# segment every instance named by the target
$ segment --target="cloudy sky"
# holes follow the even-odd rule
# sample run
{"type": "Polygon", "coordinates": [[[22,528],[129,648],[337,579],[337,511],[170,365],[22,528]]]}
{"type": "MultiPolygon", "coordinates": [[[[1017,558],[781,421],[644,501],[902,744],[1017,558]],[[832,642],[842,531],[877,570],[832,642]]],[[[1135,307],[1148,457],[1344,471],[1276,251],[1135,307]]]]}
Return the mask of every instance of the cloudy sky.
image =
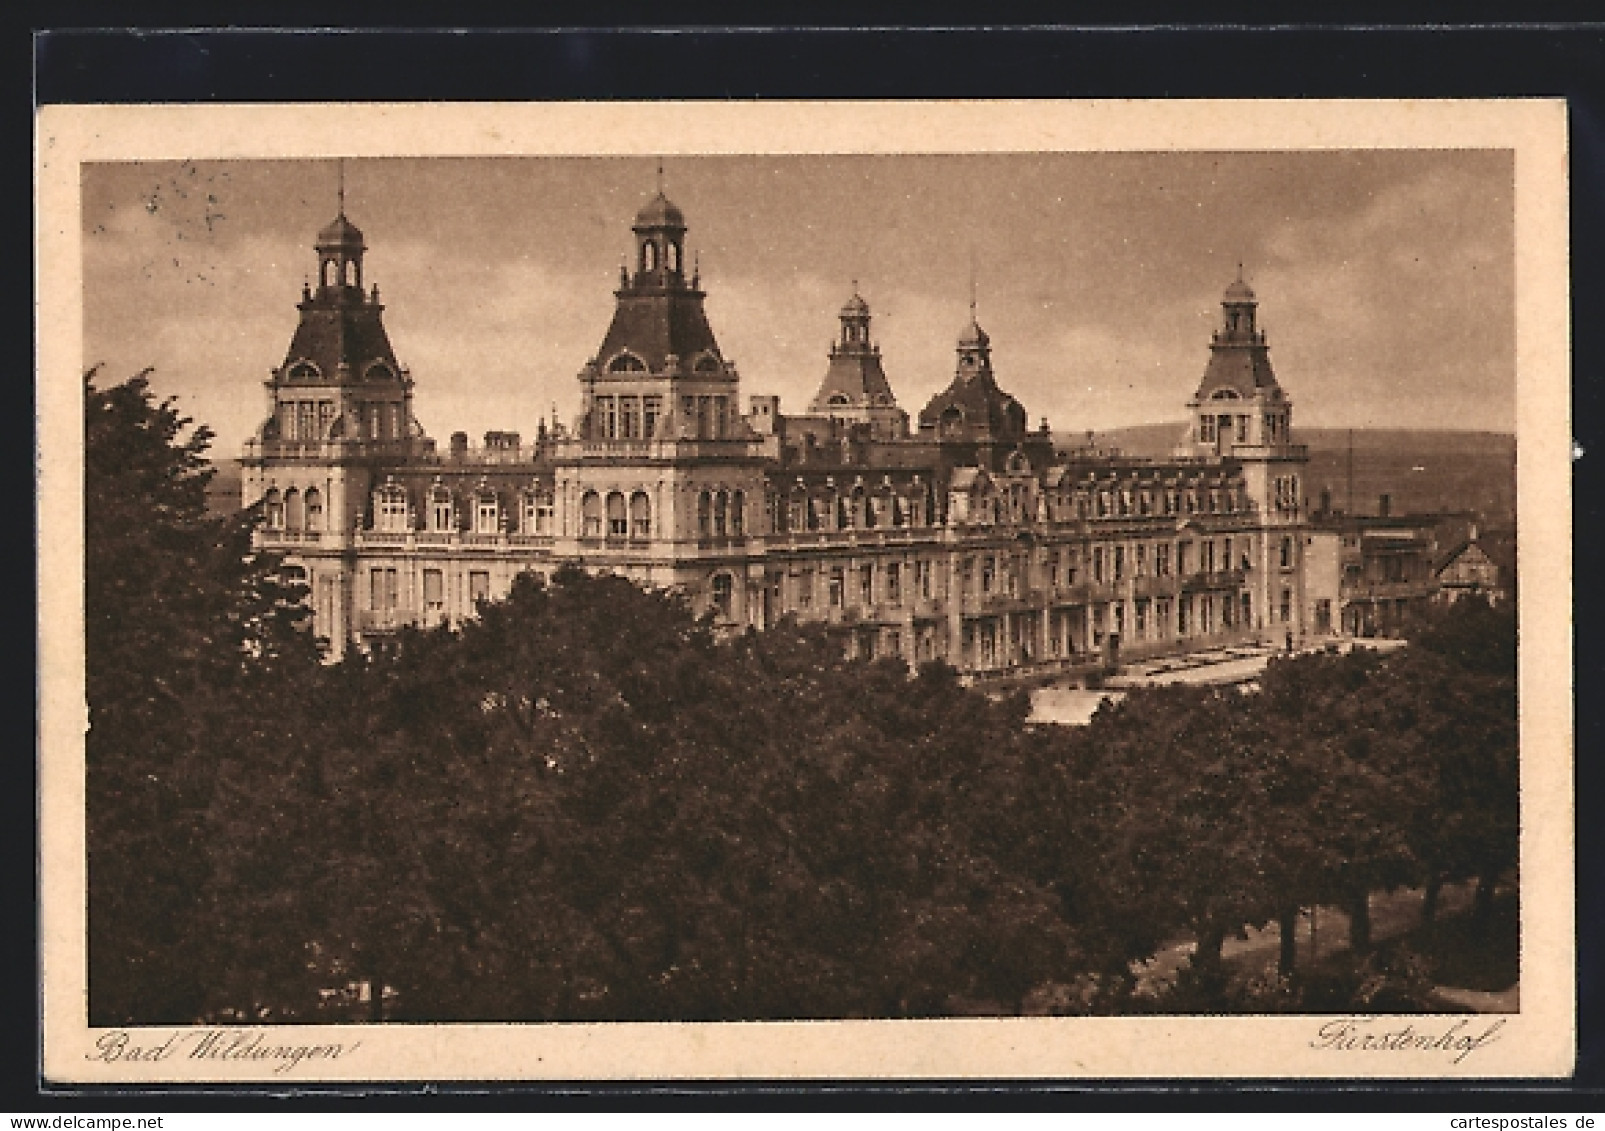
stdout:
{"type": "MultiPolygon", "coordinates": [[[[991,336],[998,379],[1031,413],[1067,431],[1177,420],[1204,367],[1221,294],[1241,264],[1259,299],[1276,372],[1295,404],[1295,426],[1515,428],[1513,163],[1508,151],[1446,150],[1233,154],[1020,154],[973,156],[673,157],[663,167],[668,195],[685,211],[715,333],[749,393],[779,393],[787,409],[801,412],[824,373],[838,309],[858,281],[899,403],[913,414],[952,377],[954,344],[966,321],[973,260],[980,320],[991,336]]],[[[346,161],[347,213],[367,234],[366,280],[379,284],[392,343],[416,380],[416,412],[431,436],[505,428],[530,434],[555,401],[565,421],[578,410],[577,370],[601,345],[634,211],[653,194],[657,173],[651,157],[366,159],[346,161]]],[[[213,452],[233,456],[265,416],[267,373],[284,360],[316,231],[335,214],[336,165],[330,160],[85,165],[83,173],[86,364],[102,364],[108,380],[153,366],[155,386],[219,433],[213,452]]]]}

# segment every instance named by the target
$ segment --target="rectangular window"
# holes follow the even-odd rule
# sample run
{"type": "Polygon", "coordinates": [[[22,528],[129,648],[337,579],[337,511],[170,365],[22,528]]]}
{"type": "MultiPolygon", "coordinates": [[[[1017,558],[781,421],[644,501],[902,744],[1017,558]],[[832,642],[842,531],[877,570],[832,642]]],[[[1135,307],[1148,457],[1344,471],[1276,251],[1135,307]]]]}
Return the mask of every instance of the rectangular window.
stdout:
{"type": "Polygon", "coordinates": [[[1159,598],[1155,603],[1155,635],[1162,637],[1168,633],[1171,615],[1171,598],[1159,598]]]}
{"type": "Polygon", "coordinates": [[[375,611],[387,611],[395,609],[398,603],[398,582],[397,571],[393,568],[373,568],[370,572],[370,608],[375,611]]]}
{"type": "Polygon", "coordinates": [[[992,593],[995,581],[996,561],[992,555],[987,555],[982,558],[981,569],[981,591],[985,594],[992,593]]]}
{"type": "Polygon", "coordinates": [[[662,397],[657,395],[648,395],[643,398],[642,405],[642,426],[644,438],[649,439],[654,437],[659,419],[662,413],[662,397]]]}
{"type": "Polygon", "coordinates": [[[1206,634],[1212,632],[1214,628],[1214,611],[1213,598],[1206,594],[1200,598],[1200,619],[1201,631],[1206,634]]]}
{"type": "Polygon", "coordinates": [[[1149,617],[1149,602],[1144,599],[1140,599],[1135,602],[1135,634],[1138,639],[1143,639],[1147,636],[1149,617]]]}
{"type": "Polygon", "coordinates": [[[804,569],[797,575],[796,588],[796,603],[799,608],[808,608],[812,605],[814,590],[814,571],[810,569],[804,569]]]}
{"type": "Polygon", "coordinates": [[[886,570],[887,578],[886,582],[887,598],[892,605],[900,605],[902,601],[901,584],[901,567],[899,562],[888,563],[886,570]]]}
{"type": "Polygon", "coordinates": [[[490,596],[490,583],[489,573],[485,571],[471,571],[469,575],[469,594],[471,603],[477,604],[478,602],[488,600],[490,596]]]}
{"type": "Polygon", "coordinates": [[[1292,589],[1283,588],[1280,595],[1279,618],[1284,624],[1291,620],[1292,600],[1292,589]]]}
{"type": "Polygon", "coordinates": [[[1207,539],[1201,543],[1201,554],[1202,558],[1200,566],[1201,571],[1207,573],[1213,573],[1216,567],[1215,558],[1215,543],[1213,539],[1207,539]]]}
{"type": "Polygon", "coordinates": [[[1093,581],[1100,583],[1104,581],[1104,550],[1102,546],[1094,548],[1093,555],[1093,581]]]}
{"type": "Polygon", "coordinates": [[[1280,569],[1291,569],[1293,564],[1293,539],[1289,536],[1284,536],[1281,541],[1280,552],[1280,569]]]}
{"type": "Polygon", "coordinates": [[[1176,569],[1178,574],[1185,575],[1190,572],[1190,542],[1179,542],[1176,547],[1176,569]]]}
{"type": "Polygon", "coordinates": [[[1207,415],[1200,418],[1199,435],[1200,442],[1206,444],[1215,444],[1215,418],[1211,415],[1207,415]]]}
{"type": "Polygon", "coordinates": [[[874,565],[866,563],[860,567],[860,582],[859,589],[860,605],[867,606],[874,604],[874,565]]]}
{"type": "Polygon", "coordinates": [[[621,407],[620,412],[623,439],[639,439],[641,434],[640,429],[640,398],[636,396],[623,396],[619,398],[621,407]]]}
{"type": "Polygon", "coordinates": [[[839,566],[831,569],[828,585],[828,603],[831,608],[841,608],[844,600],[844,568],[839,566]]]}
{"type": "Polygon", "coordinates": [[[1235,564],[1233,554],[1233,538],[1227,537],[1224,541],[1224,549],[1222,565],[1222,569],[1233,569],[1235,564]]]}
{"type": "Polygon", "coordinates": [[[1182,597],[1177,606],[1177,635],[1184,636],[1188,634],[1191,608],[1191,597],[1182,597]]]}
{"type": "Polygon", "coordinates": [[[444,597],[443,575],[441,570],[435,569],[425,569],[423,573],[423,593],[425,610],[433,612],[438,612],[443,609],[444,597]]]}
{"type": "Polygon", "coordinates": [[[498,532],[499,526],[499,507],[496,500],[481,500],[477,503],[476,516],[476,532],[480,534],[493,534],[498,532]]]}
{"type": "Polygon", "coordinates": [[[1125,559],[1126,555],[1124,546],[1118,546],[1114,548],[1113,567],[1113,577],[1115,581],[1119,581],[1123,579],[1125,574],[1125,559]]]}
{"type": "Polygon", "coordinates": [[[1160,543],[1155,546],[1155,575],[1160,576],[1168,576],[1170,572],[1170,545],[1166,543],[1160,543]]]}
{"type": "Polygon", "coordinates": [[[923,559],[916,562],[915,566],[916,574],[916,579],[919,595],[922,599],[928,599],[932,597],[933,587],[932,583],[933,563],[923,559]]]}
{"type": "Polygon", "coordinates": [[[334,405],[332,401],[319,401],[318,406],[318,439],[326,436],[334,418],[334,405]]]}
{"type": "Polygon", "coordinates": [[[1053,589],[1059,588],[1060,580],[1060,566],[1058,553],[1054,553],[1048,560],[1048,577],[1049,587],[1053,589]]]}
{"type": "Polygon", "coordinates": [[[1140,578],[1148,576],[1148,548],[1146,544],[1140,543],[1135,548],[1135,559],[1134,566],[1135,576],[1140,578]]]}

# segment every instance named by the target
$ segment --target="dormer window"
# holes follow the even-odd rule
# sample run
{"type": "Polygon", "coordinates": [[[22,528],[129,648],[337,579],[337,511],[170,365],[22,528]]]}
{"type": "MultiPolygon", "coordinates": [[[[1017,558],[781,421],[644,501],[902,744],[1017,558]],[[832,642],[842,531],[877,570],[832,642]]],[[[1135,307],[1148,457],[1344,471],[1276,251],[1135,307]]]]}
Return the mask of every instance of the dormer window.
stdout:
{"type": "Polygon", "coordinates": [[[610,361],[607,367],[608,371],[616,373],[631,372],[645,372],[647,367],[644,361],[634,354],[626,351],[619,354],[610,361]]]}
{"type": "Polygon", "coordinates": [[[397,532],[406,531],[408,524],[408,514],[407,499],[405,489],[391,481],[379,488],[374,494],[374,521],[376,530],[387,532],[397,532]]]}

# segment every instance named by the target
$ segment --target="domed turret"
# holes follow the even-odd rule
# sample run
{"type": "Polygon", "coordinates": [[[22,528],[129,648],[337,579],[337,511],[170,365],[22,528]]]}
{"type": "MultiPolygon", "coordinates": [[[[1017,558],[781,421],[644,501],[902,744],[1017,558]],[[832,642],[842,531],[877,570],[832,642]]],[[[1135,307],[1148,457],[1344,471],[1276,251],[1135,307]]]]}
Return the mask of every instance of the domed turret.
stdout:
{"type": "Polygon", "coordinates": [[[315,246],[317,250],[355,249],[364,251],[365,245],[363,232],[345,216],[342,210],[332,222],[319,231],[315,246]]]}
{"type": "Polygon", "coordinates": [[[660,191],[637,214],[634,224],[634,230],[658,228],[685,228],[684,213],[660,191]]]}
{"type": "Polygon", "coordinates": [[[1240,269],[1238,278],[1224,291],[1223,301],[1227,303],[1256,302],[1256,297],[1253,291],[1242,278],[1240,269]]]}
{"type": "Polygon", "coordinates": [[[958,344],[960,350],[982,350],[989,346],[989,337],[972,315],[971,321],[960,336],[958,344]]]}
{"type": "Polygon", "coordinates": [[[850,298],[845,302],[840,311],[840,317],[845,320],[850,319],[867,318],[870,312],[867,302],[855,290],[850,298]]]}

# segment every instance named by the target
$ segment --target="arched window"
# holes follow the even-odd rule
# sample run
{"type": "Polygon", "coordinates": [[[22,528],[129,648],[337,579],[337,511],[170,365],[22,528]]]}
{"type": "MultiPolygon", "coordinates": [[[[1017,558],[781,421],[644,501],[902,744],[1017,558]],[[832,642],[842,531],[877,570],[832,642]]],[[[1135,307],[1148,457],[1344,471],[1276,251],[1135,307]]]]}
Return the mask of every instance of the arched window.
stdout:
{"type": "Polygon", "coordinates": [[[280,530],[284,528],[285,518],[284,505],[280,491],[276,488],[270,488],[264,497],[264,512],[266,525],[269,530],[280,530]]]}
{"type": "Polygon", "coordinates": [[[732,620],[734,581],[732,576],[727,573],[715,574],[712,580],[712,604],[718,618],[725,621],[732,620]]]}
{"type": "Polygon", "coordinates": [[[725,537],[728,532],[727,522],[728,502],[729,502],[727,492],[719,491],[713,497],[712,533],[714,537],[725,537]]]}
{"type": "Polygon", "coordinates": [[[863,486],[854,487],[848,512],[848,525],[861,528],[870,526],[872,522],[871,513],[863,486]]]}
{"type": "Polygon", "coordinates": [[[656,269],[657,263],[657,247],[655,243],[649,241],[643,244],[642,253],[642,270],[647,271],[652,271],[656,269]]]}
{"type": "Polygon", "coordinates": [[[581,501],[582,536],[589,538],[601,538],[603,529],[602,502],[599,494],[595,490],[585,491],[581,501]]]}
{"type": "Polygon", "coordinates": [[[608,365],[608,372],[644,372],[647,368],[644,362],[637,356],[626,351],[622,352],[612,359],[608,365]]]}
{"type": "Polygon", "coordinates": [[[745,495],[743,491],[737,490],[732,494],[729,521],[730,532],[733,537],[745,537],[745,495]]]}
{"type": "Polygon", "coordinates": [[[636,491],[631,496],[629,503],[631,536],[636,539],[648,539],[651,535],[651,502],[645,491],[636,491]]]}
{"type": "Polygon", "coordinates": [[[454,529],[454,509],[450,491],[442,484],[437,482],[431,488],[429,498],[430,507],[429,511],[430,531],[445,532],[454,529]]]}
{"type": "Polygon", "coordinates": [[[318,532],[323,530],[324,524],[323,504],[320,491],[316,487],[306,490],[304,503],[305,509],[305,524],[308,531],[318,532]]]}
{"type": "Polygon", "coordinates": [[[285,528],[290,531],[300,531],[304,529],[305,523],[305,515],[303,499],[299,491],[294,488],[286,490],[284,498],[285,517],[284,522],[285,528]]]}
{"type": "Polygon", "coordinates": [[[352,260],[345,261],[345,286],[356,286],[357,282],[356,263],[352,260]]]}
{"type": "Polygon", "coordinates": [[[679,245],[675,242],[671,241],[666,245],[667,259],[667,270],[672,271],[680,271],[680,250],[679,245]]]}
{"type": "Polygon", "coordinates": [[[381,531],[394,532],[406,531],[408,524],[408,510],[405,489],[391,481],[376,490],[374,508],[375,528],[381,531]]]}
{"type": "Polygon", "coordinates": [[[612,539],[622,539],[628,537],[628,524],[627,505],[624,495],[618,491],[612,491],[607,495],[606,502],[607,524],[607,538],[612,539]]]}
{"type": "Polygon", "coordinates": [[[323,268],[323,285],[329,287],[335,284],[337,277],[336,273],[337,267],[334,260],[330,259],[324,261],[323,268]]]}
{"type": "Polygon", "coordinates": [[[499,532],[500,524],[500,510],[499,499],[493,491],[482,490],[475,495],[475,511],[474,528],[476,534],[494,534],[499,532]]]}
{"type": "Polygon", "coordinates": [[[710,493],[705,490],[699,493],[697,514],[698,524],[697,528],[699,537],[706,538],[711,537],[712,527],[712,498],[710,493]]]}

